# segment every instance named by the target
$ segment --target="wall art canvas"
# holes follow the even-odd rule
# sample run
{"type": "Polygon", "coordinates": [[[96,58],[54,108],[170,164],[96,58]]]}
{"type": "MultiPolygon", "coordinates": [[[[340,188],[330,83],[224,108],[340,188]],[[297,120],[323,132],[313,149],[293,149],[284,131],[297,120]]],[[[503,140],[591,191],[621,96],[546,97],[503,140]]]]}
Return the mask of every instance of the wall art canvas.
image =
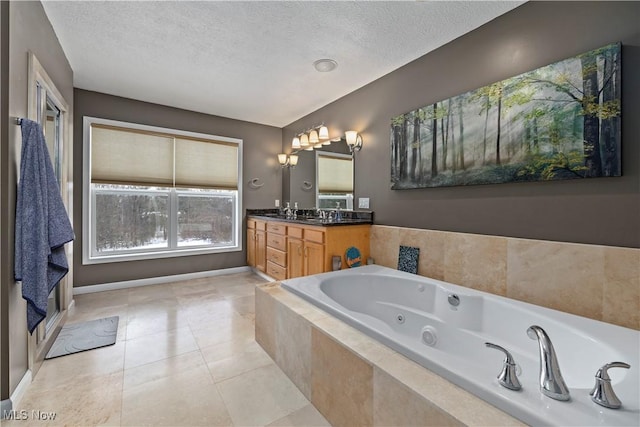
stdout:
{"type": "Polygon", "coordinates": [[[613,44],[431,104],[392,118],[391,123],[391,189],[405,189],[431,187],[621,176],[621,44],[613,44]]]}

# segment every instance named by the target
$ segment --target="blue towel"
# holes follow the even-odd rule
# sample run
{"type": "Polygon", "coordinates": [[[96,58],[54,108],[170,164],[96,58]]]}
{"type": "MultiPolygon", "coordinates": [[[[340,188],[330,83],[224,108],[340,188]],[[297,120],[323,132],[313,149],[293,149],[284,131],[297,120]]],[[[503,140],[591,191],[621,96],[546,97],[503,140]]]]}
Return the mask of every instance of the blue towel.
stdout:
{"type": "Polygon", "coordinates": [[[15,255],[14,276],[17,281],[22,281],[22,296],[27,302],[27,324],[29,332],[33,333],[38,324],[46,317],[48,296],[58,283],[68,273],[68,265],[63,245],[74,238],[73,230],[63,203],[58,184],[49,155],[42,129],[38,123],[23,118],[21,126],[22,132],[22,144],[20,174],[17,194],[15,234],[15,255]]]}

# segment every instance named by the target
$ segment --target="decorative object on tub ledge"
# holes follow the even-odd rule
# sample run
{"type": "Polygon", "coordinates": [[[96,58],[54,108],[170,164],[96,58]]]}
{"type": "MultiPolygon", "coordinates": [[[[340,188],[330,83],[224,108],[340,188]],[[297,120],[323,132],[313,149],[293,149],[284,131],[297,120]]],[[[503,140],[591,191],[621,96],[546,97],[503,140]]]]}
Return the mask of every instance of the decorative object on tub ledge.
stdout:
{"type": "Polygon", "coordinates": [[[264,186],[264,183],[261,183],[259,178],[253,178],[248,182],[248,186],[253,189],[258,189],[264,186]]]}
{"type": "Polygon", "coordinates": [[[303,181],[301,188],[305,191],[309,191],[313,189],[313,183],[312,183],[309,181],[303,181]]]}
{"type": "Polygon", "coordinates": [[[417,274],[418,272],[418,266],[419,248],[403,246],[401,245],[399,249],[398,266],[398,270],[410,273],[417,274]]]}
{"type": "Polygon", "coordinates": [[[347,266],[351,268],[354,267],[360,267],[362,260],[361,254],[358,248],[352,246],[347,249],[345,253],[345,259],[347,266]]]}
{"type": "Polygon", "coordinates": [[[71,354],[112,345],[116,342],[119,319],[118,315],[111,317],[65,325],[60,331],[53,345],[44,359],[50,359],[71,354]]]}
{"type": "Polygon", "coordinates": [[[341,256],[337,255],[333,256],[332,257],[332,271],[336,271],[341,269],[342,265],[342,261],[341,256]]]}
{"type": "Polygon", "coordinates": [[[31,334],[47,315],[48,296],[68,272],[68,263],[64,245],[74,239],[74,233],[61,196],[58,182],[50,158],[42,128],[36,121],[21,119],[22,142],[20,172],[16,201],[14,279],[22,282],[22,297],[27,301],[26,316],[28,329],[31,334]]]}
{"type": "Polygon", "coordinates": [[[391,189],[398,189],[556,180],[621,176],[621,43],[614,43],[483,87],[391,118],[391,189]]]}

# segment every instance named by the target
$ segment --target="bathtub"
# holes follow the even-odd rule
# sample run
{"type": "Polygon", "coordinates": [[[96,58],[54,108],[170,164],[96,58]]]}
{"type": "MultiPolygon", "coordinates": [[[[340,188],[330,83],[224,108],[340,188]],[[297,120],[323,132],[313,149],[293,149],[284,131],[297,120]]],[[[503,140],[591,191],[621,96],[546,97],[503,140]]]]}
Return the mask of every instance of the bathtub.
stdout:
{"type": "Polygon", "coordinates": [[[514,417],[530,425],[593,426],[640,425],[640,332],[427,278],[374,265],[282,281],[282,287],[299,296],[514,417]],[[555,348],[562,374],[571,394],[570,401],[558,401],[542,395],[539,389],[539,356],[538,343],[527,336],[526,329],[532,325],[539,325],[547,332],[555,348]],[[595,383],[594,374],[603,364],[616,361],[627,362],[631,369],[609,369],[613,387],[623,406],[619,409],[608,409],[592,402],[589,393],[595,383]],[[518,367],[521,390],[513,391],[499,385],[496,378],[502,368],[504,353],[485,347],[485,341],[501,345],[511,352],[518,367]],[[457,296],[459,303],[456,307],[449,302],[451,294],[457,296]]]}

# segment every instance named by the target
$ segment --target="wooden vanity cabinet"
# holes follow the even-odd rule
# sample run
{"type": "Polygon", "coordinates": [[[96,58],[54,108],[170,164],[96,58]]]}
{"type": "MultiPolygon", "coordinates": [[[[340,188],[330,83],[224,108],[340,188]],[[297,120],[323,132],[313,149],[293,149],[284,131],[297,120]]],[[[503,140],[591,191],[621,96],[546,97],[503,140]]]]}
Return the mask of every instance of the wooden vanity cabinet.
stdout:
{"type": "Polygon", "coordinates": [[[308,227],[299,227],[289,226],[287,237],[287,252],[288,266],[287,277],[292,278],[324,272],[325,247],[324,242],[324,230],[315,230],[308,227]]]}
{"type": "Polygon", "coordinates": [[[247,264],[263,272],[266,272],[266,222],[252,219],[247,219],[247,264]]]}
{"type": "Polygon", "coordinates": [[[287,237],[286,235],[287,227],[284,223],[276,222],[267,222],[266,262],[266,273],[270,276],[277,280],[283,280],[287,278],[287,237]]]}
{"type": "Polygon", "coordinates": [[[344,258],[346,250],[353,245],[360,250],[362,258],[361,263],[365,265],[369,252],[370,224],[330,226],[319,226],[302,224],[295,222],[271,221],[265,221],[249,218],[247,222],[247,264],[267,274],[277,280],[281,280],[332,271],[332,256],[340,256],[343,269],[348,267],[344,258]]]}

